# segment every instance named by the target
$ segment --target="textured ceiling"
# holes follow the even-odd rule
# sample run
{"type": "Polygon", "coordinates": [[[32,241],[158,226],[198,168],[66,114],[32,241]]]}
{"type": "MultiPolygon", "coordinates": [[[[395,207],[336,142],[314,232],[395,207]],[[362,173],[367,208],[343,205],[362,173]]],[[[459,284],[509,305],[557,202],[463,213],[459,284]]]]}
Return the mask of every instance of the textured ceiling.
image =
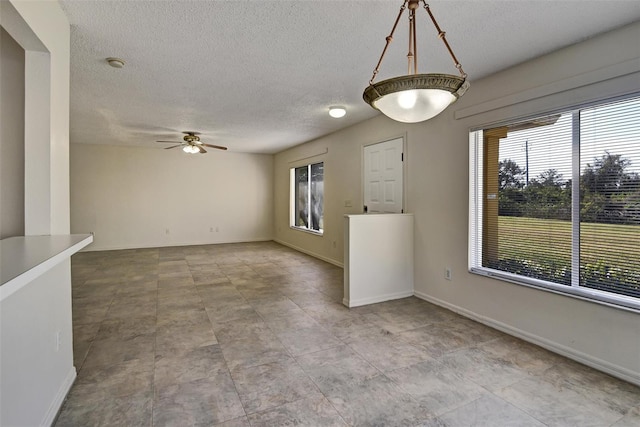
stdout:
{"type": "MultiPolygon", "coordinates": [[[[264,1],[242,0],[212,1],[60,1],[71,23],[71,142],[164,147],[153,142],[158,139],[179,140],[181,130],[201,131],[203,142],[228,146],[231,152],[273,153],[359,122],[378,114],[362,101],[362,92],[367,84],[401,4],[401,0],[374,1],[264,1]],[[348,115],[335,120],[326,113],[330,105],[345,105],[348,115]],[[104,58],[115,56],[127,61],[123,70],[109,67],[104,58]]],[[[472,82],[486,75],[640,19],[640,1],[551,1],[547,0],[471,1],[430,1],[430,6],[472,82]]],[[[420,71],[457,73],[422,8],[418,13],[418,48],[420,71]]],[[[381,69],[378,80],[406,73],[407,27],[403,19],[381,69]]]]}

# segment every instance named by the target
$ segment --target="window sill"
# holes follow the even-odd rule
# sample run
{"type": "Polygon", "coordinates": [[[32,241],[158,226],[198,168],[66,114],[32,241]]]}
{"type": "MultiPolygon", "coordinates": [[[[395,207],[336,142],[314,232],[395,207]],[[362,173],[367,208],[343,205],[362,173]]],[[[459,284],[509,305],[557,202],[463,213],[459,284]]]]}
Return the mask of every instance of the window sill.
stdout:
{"type": "Polygon", "coordinates": [[[619,309],[636,313],[640,313],[640,301],[636,298],[624,296],[596,290],[584,287],[576,287],[561,285],[536,279],[532,279],[482,267],[471,267],[469,270],[471,273],[511,283],[557,294],[619,309]]]}

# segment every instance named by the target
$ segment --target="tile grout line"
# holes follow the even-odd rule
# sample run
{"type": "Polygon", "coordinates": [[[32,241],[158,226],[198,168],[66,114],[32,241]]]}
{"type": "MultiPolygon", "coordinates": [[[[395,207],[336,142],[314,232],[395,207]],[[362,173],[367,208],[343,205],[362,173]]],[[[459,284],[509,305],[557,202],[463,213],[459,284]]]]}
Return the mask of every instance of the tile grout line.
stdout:
{"type": "Polygon", "coordinates": [[[153,364],[152,385],[151,396],[150,423],[151,427],[154,427],[155,423],[156,401],[156,364],[158,332],[158,321],[159,299],[159,292],[160,258],[160,251],[158,251],[158,256],[157,267],[158,271],[156,279],[155,300],[156,304],[155,317],[154,351],[153,364]]]}

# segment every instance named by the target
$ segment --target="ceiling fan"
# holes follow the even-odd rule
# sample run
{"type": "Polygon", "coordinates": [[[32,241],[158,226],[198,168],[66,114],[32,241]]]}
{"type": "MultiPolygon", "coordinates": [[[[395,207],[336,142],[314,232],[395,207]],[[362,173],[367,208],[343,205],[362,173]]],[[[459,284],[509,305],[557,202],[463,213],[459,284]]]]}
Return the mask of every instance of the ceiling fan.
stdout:
{"type": "Polygon", "coordinates": [[[208,152],[203,147],[208,147],[223,150],[227,150],[227,147],[220,146],[208,144],[204,143],[200,141],[199,132],[188,131],[184,131],[183,142],[175,141],[155,141],[161,143],[172,143],[177,144],[164,149],[170,149],[178,147],[183,147],[183,151],[187,153],[193,154],[197,153],[204,154],[208,152]]]}

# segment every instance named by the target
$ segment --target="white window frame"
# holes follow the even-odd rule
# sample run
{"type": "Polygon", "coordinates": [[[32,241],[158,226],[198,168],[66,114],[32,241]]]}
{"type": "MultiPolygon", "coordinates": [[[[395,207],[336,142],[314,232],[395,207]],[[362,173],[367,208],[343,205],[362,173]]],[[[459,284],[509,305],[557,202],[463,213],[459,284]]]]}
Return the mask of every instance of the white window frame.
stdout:
{"type": "MultiPolygon", "coordinates": [[[[290,168],[290,213],[289,217],[290,221],[290,228],[296,230],[320,236],[324,235],[324,227],[319,230],[315,230],[311,228],[296,225],[296,205],[298,201],[296,199],[296,183],[295,170],[303,167],[307,167],[309,172],[308,175],[309,179],[308,192],[308,199],[310,204],[311,198],[311,166],[318,164],[323,164],[323,172],[324,170],[324,161],[322,160],[312,162],[298,165],[290,168]]],[[[311,224],[311,209],[309,209],[309,218],[308,223],[311,224]]],[[[324,185],[323,187],[323,200],[324,198],[324,185]]],[[[323,183],[324,181],[324,175],[323,177],[323,183]]]]}
{"type": "Polygon", "coordinates": [[[579,219],[580,211],[579,207],[580,165],[580,110],[617,101],[639,97],[640,93],[636,93],[620,97],[583,104],[559,110],[543,112],[528,117],[492,125],[492,128],[546,115],[562,113],[573,113],[572,128],[572,255],[572,279],[571,286],[563,285],[548,281],[536,279],[482,266],[483,212],[483,167],[484,162],[483,141],[483,130],[490,127],[471,129],[469,136],[469,225],[468,270],[472,273],[516,284],[552,292],[630,311],[640,312],[640,298],[627,296],[585,287],[579,285],[580,248],[579,239],[579,219]]]}

